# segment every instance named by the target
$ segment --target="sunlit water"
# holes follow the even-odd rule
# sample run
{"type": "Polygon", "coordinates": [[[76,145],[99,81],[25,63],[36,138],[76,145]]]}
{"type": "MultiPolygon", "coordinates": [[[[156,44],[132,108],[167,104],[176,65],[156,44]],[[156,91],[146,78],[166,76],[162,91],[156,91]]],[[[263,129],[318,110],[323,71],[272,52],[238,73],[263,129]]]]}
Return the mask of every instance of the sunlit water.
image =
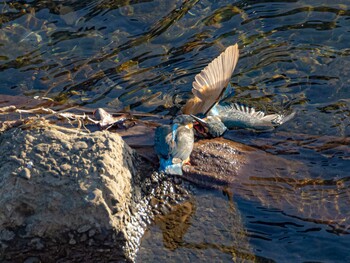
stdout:
{"type": "MultiPolygon", "coordinates": [[[[236,101],[269,111],[281,110],[283,104],[291,102],[291,107],[299,113],[293,120],[278,129],[277,133],[247,136],[233,133],[228,137],[257,146],[269,145],[266,151],[289,159],[301,161],[311,170],[297,186],[285,187],[285,182],[277,182],[267,195],[261,194],[244,184],[232,186],[232,200],[217,190],[196,189],[193,203],[188,205],[182,235],[174,241],[165,238],[161,221],[150,227],[143,240],[138,257],[140,262],[190,262],[224,262],[244,260],[262,262],[350,262],[348,247],[350,243],[349,226],[349,202],[350,156],[349,152],[350,74],[350,1],[322,0],[304,1],[195,1],[29,1],[25,4],[14,1],[0,1],[0,93],[10,95],[45,96],[67,105],[77,104],[93,108],[100,107],[155,113],[163,115],[173,114],[191,95],[191,84],[195,75],[229,45],[238,42],[241,51],[239,61],[231,81],[236,93],[228,101],[236,101]],[[306,182],[310,179],[319,180],[311,182],[312,188],[306,182]],[[276,195],[281,197],[281,202],[275,202],[276,195]]],[[[255,189],[263,189],[267,185],[259,181],[255,189]]]]}

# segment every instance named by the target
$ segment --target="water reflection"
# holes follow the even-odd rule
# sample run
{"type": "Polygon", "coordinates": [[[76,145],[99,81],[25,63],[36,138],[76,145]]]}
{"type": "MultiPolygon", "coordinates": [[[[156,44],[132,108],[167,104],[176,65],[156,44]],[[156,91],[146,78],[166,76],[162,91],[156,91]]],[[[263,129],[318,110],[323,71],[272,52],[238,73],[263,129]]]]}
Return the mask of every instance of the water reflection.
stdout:
{"type": "MultiPolygon", "coordinates": [[[[225,202],[220,205],[226,217],[216,221],[214,214],[215,209],[207,208],[200,211],[197,210],[197,205],[202,206],[201,197],[195,201],[193,200],[177,206],[167,215],[156,218],[155,225],[160,229],[162,236],[162,241],[165,248],[172,250],[189,251],[194,251],[193,255],[188,255],[187,260],[204,261],[207,256],[216,257],[220,255],[221,260],[234,260],[234,262],[272,262],[274,261],[255,255],[248,241],[247,234],[242,221],[240,213],[232,199],[228,204],[225,202]],[[200,222],[203,229],[196,229],[197,222],[200,222]],[[216,226],[225,226],[225,229],[219,230],[216,226]]],[[[160,260],[157,254],[152,255],[141,249],[138,259],[139,262],[150,262],[160,260]]],[[[182,254],[175,251],[173,260],[176,261],[182,254]]],[[[149,242],[159,242],[148,237],[149,242]]],[[[152,238],[155,233],[152,230],[152,238]]],[[[203,200],[208,201],[204,196],[203,200]]],[[[161,246],[159,250],[164,249],[161,246]]]]}
{"type": "Polygon", "coordinates": [[[311,4],[300,1],[276,1],[267,3],[259,1],[216,2],[194,1],[173,1],[165,3],[161,1],[117,1],[69,2],[65,3],[33,1],[25,4],[14,1],[1,3],[1,20],[3,24],[1,31],[0,63],[2,91],[8,94],[21,94],[50,96],[58,101],[91,106],[106,106],[151,112],[169,113],[168,108],[177,107],[189,97],[192,79],[207,63],[228,45],[238,41],[242,52],[236,75],[233,79],[236,89],[236,95],[230,99],[263,107],[276,106],[283,100],[296,99],[295,107],[306,111],[301,124],[292,128],[301,132],[306,124],[312,133],[347,134],[349,127],[340,124],[349,114],[349,103],[345,101],[344,111],[330,116],[320,114],[322,121],[318,123],[307,112],[315,112],[348,96],[347,86],[348,78],[347,68],[349,49],[346,43],[350,40],[347,33],[348,8],[345,2],[327,3],[320,1],[311,4]],[[162,105],[165,98],[167,106],[162,105]]]}

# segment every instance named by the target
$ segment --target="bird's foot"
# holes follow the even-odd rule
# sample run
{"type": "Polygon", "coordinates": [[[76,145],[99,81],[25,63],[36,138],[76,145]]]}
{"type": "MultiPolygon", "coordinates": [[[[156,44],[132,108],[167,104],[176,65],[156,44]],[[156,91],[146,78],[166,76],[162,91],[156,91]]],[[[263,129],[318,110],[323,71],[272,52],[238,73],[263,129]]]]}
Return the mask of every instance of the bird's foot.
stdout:
{"type": "Polygon", "coordinates": [[[187,159],[183,161],[183,165],[185,166],[186,165],[191,165],[190,159],[187,159]]]}

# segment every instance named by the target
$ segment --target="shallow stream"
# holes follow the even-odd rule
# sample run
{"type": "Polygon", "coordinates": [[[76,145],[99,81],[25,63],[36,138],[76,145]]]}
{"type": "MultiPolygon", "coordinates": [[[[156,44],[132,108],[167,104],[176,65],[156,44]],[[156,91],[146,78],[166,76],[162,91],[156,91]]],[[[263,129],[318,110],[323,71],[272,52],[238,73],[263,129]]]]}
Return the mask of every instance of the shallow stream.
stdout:
{"type": "Polygon", "coordinates": [[[350,148],[350,2],[345,0],[300,0],[240,1],[188,0],[52,1],[0,1],[0,94],[34,97],[48,97],[67,107],[78,105],[93,108],[101,107],[118,111],[126,110],[170,116],[174,115],[191,95],[191,85],[195,75],[228,46],[237,42],[240,49],[240,59],[231,80],[235,93],[227,100],[246,104],[268,112],[280,111],[287,104],[298,113],[296,117],[273,132],[257,134],[232,130],[226,137],[290,160],[301,161],[308,169],[308,174],[298,174],[299,183],[274,182],[274,189],[266,187],[273,174],[266,173],[266,178],[250,184],[233,184],[229,191],[233,196],[218,190],[195,187],[193,200],[178,208],[172,218],[163,218],[150,227],[143,239],[138,256],[138,262],[304,262],[349,262],[350,227],[350,148]]]}

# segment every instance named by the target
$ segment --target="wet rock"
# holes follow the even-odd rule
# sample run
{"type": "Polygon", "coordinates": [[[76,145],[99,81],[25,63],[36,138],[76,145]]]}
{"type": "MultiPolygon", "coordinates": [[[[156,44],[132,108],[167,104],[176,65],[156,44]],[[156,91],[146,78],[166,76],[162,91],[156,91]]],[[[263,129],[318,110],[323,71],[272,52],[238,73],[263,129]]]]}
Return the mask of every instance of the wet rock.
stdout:
{"type": "Polygon", "coordinates": [[[24,263],[39,263],[42,261],[37,257],[30,257],[26,259],[25,258],[24,263]]]}
{"type": "Polygon", "coordinates": [[[213,140],[202,140],[195,144],[191,157],[191,166],[185,167],[183,178],[200,186],[223,190],[229,195],[233,195],[259,203],[263,206],[281,210],[293,216],[305,218],[311,221],[320,222],[326,222],[339,231],[348,234],[350,229],[349,216],[349,199],[342,200],[338,197],[340,192],[348,194],[346,190],[347,186],[342,179],[327,180],[318,177],[318,173],[314,174],[306,164],[298,160],[284,158],[243,144],[221,138],[213,140]]]}
{"type": "Polygon", "coordinates": [[[0,231],[0,240],[4,241],[8,241],[14,239],[15,235],[16,234],[12,231],[10,231],[8,230],[4,229],[0,231]]]}
{"type": "Polygon", "coordinates": [[[33,238],[29,243],[30,246],[37,250],[40,250],[44,248],[44,246],[40,238],[33,238]]]}
{"type": "Polygon", "coordinates": [[[0,152],[7,152],[0,156],[0,262],[7,262],[57,262],[132,262],[135,258],[144,232],[157,215],[164,215],[172,211],[173,207],[191,198],[190,193],[179,178],[153,172],[153,165],[143,160],[123,141],[119,135],[108,132],[84,133],[64,133],[49,127],[43,129],[21,130],[11,130],[0,135],[0,152]]]}
{"type": "Polygon", "coordinates": [[[308,174],[306,167],[301,162],[289,160],[267,153],[256,148],[222,138],[212,140],[202,140],[196,143],[193,151],[191,155],[191,166],[185,166],[183,178],[187,180],[195,183],[201,186],[213,188],[221,188],[234,185],[238,183],[242,183],[250,180],[250,178],[263,178],[267,175],[276,180],[280,178],[292,177],[296,177],[301,174],[308,174]]]}

